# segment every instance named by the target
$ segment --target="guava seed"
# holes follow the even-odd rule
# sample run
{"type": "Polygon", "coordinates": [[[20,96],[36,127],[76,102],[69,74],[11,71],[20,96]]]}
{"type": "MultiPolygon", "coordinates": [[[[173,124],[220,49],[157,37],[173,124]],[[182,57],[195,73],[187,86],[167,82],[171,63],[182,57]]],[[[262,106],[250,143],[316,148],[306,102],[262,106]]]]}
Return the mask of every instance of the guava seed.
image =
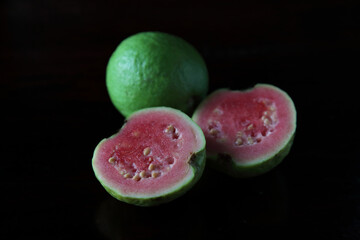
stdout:
{"type": "Polygon", "coordinates": [[[116,157],[110,157],[108,160],[109,163],[114,163],[116,159],[114,158],[116,157]]]}
{"type": "Polygon", "coordinates": [[[215,129],[216,128],[211,128],[209,131],[210,135],[215,136],[219,133],[219,130],[215,129]]]}
{"type": "Polygon", "coordinates": [[[148,170],[153,171],[155,169],[155,165],[151,163],[148,168],[148,170]]]}
{"type": "Polygon", "coordinates": [[[249,144],[253,144],[254,142],[254,140],[249,136],[247,139],[247,140],[249,144]]]}
{"type": "Polygon", "coordinates": [[[151,150],[150,147],[146,147],[143,151],[143,155],[147,156],[148,155],[149,155],[151,150]]]}
{"type": "Polygon", "coordinates": [[[154,178],[158,177],[160,174],[159,172],[152,171],[151,176],[154,178]]]}
{"type": "Polygon", "coordinates": [[[147,172],[144,171],[140,172],[140,176],[141,178],[145,178],[146,177],[146,173],[147,172]]]}
{"type": "Polygon", "coordinates": [[[236,146],[237,144],[238,146],[243,144],[243,142],[241,138],[237,138],[235,142],[236,146]]]}
{"type": "Polygon", "coordinates": [[[135,174],[132,179],[136,181],[139,181],[140,180],[140,176],[137,174],[135,174]]]}
{"type": "Polygon", "coordinates": [[[174,133],[175,131],[175,129],[173,125],[171,125],[167,126],[167,128],[165,130],[166,133],[174,133]]]}
{"type": "Polygon", "coordinates": [[[267,126],[271,125],[270,124],[270,120],[267,118],[266,118],[262,121],[264,121],[264,125],[267,126]]]}

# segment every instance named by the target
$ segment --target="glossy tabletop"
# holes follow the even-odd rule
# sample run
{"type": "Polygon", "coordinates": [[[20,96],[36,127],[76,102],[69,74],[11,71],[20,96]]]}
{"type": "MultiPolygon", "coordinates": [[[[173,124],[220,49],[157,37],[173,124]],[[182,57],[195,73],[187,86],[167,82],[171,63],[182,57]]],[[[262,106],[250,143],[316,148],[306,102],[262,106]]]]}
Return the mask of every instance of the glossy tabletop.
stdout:
{"type": "Polygon", "coordinates": [[[2,223],[0,227],[2,239],[22,239],[32,237],[39,239],[261,239],[265,238],[304,239],[360,239],[360,177],[359,118],[360,106],[358,85],[359,75],[359,7],[355,1],[326,1],[312,4],[289,2],[270,3],[265,1],[248,2],[230,1],[214,3],[206,1],[54,1],[5,0],[0,3],[1,116],[2,122],[2,133],[0,177],[2,223]],[[183,196],[170,203],[150,208],[135,207],[118,201],[107,194],[95,177],[91,165],[93,150],[100,140],[117,132],[125,120],[111,104],[105,85],[105,69],[110,55],[121,40],[134,33],[153,30],[167,32],[180,36],[195,46],[205,59],[209,72],[210,86],[209,93],[219,88],[244,89],[259,83],[270,83],[282,88],[291,96],[297,108],[298,124],[294,145],[290,153],[279,166],[262,176],[246,179],[232,179],[207,166],[203,176],[196,186],[183,196]]]}

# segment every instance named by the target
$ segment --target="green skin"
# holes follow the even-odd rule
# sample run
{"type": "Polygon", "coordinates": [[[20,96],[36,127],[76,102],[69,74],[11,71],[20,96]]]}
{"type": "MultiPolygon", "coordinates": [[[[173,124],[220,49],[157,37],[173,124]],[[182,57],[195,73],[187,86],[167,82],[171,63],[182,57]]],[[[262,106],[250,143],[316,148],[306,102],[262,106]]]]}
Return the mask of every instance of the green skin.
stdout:
{"type": "MultiPolygon", "coordinates": [[[[289,153],[293,143],[295,135],[296,127],[296,110],[293,101],[287,93],[276,87],[268,84],[258,84],[255,86],[267,86],[275,89],[283,93],[286,97],[290,104],[292,105],[294,117],[294,131],[292,134],[284,144],[274,151],[275,153],[271,156],[261,160],[262,161],[257,161],[253,164],[243,165],[236,163],[232,156],[228,154],[224,153],[213,154],[207,151],[207,157],[209,165],[214,168],[224,173],[233,177],[240,178],[244,178],[257,176],[265,173],[269,171],[278,165],[289,153]]],[[[198,107],[191,118],[196,122],[199,113],[199,109],[205,106],[207,99],[217,92],[212,93],[198,107]]],[[[251,91],[251,88],[244,91],[251,91]]]]}
{"type": "Polygon", "coordinates": [[[218,170],[233,177],[238,178],[245,178],[257,176],[265,173],[269,171],[278,165],[287,156],[290,151],[294,139],[295,133],[291,138],[289,142],[275,154],[269,158],[261,162],[252,165],[244,166],[236,164],[232,159],[230,155],[225,154],[209,155],[208,156],[209,165],[218,170]]]}
{"type": "Polygon", "coordinates": [[[131,36],[121,42],[112,55],[108,63],[106,73],[106,83],[108,92],[111,100],[115,107],[126,117],[135,111],[140,109],[157,106],[166,106],[178,109],[186,113],[190,114],[202,99],[206,96],[208,89],[208,74],[205,62],[196,49],[187,42],[180,38],[169,34],[158,32],[143,32],[131,36]]]}
{"type": "MultiPolygon", "coordinates": [[[[189,117],[185,114],[175,109],[171,109],[167,107],[160,107],[160,108],[169,110],[178,114],[185,121],[189,121],[199,134],[197,138],[202,140],[201,148],[196,152],[191,155],[188,160],[188,163],[192,172],[194,173],[192,178],[182,184],[182,185],[175,189],[173,189],[167,193],[159,196],[152,196],[141,198],[137,197],[125,196],[107,186],[107,184],[102,179],[107,177],[101,176],[97,171],[94,163],[96,160],[97,152],[101,147],[101,143],[107,139],[102,140],[97,146],[94,151],[92,162],[94,172],[96,177],[107,192],[115,198],[121,201],[131,204],[139,206],[150,206],[159,205],[164,203],[169,202],[179,197],[185,193],[192,188],[195,183],[199,180],[202,175],[203,171],[205,167],[206,159],[206,152],[205,148],[206,144],[205,137],[200,127],[189,117]]],[[[133,113],[135,114],[144,111],[148,111],[148,109],[143,109],[133,113]]],[[[128,119],[131,117],[129,115],[128,119]]]]}

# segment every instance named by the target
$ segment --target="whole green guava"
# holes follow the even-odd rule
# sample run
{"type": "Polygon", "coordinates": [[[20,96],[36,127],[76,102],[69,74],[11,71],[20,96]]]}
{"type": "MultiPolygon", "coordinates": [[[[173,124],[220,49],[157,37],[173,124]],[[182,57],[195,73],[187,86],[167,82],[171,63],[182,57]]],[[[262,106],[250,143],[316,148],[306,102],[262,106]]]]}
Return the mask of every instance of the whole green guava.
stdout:
{"type": "Polygon", "coordinates": [[[178,109],[190,115],[194,109],[202,99],[206,96],[208,89],[208,71],[204,60],[197,50],[190,44],[184,40],[176,36],[170,34],[159,32],[142,32],[131,36],[122,41],[113,53],[108,63],[106,73],[106,85],[111,100],[115,107],[126,117],[135,111],[140,109],[157,106],[165,106],[178,109]]]}

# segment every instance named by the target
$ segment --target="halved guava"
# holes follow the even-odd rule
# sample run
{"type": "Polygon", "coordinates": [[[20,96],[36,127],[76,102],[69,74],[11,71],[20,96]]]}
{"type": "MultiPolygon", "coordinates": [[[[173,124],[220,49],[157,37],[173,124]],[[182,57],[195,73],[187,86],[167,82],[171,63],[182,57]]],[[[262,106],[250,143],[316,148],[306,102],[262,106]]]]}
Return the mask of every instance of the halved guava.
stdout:
{"type": "Polygon", "coordinates": [[[200,126],[204,133],[207,143],[206,149],[209,162],[216,168],[236,177],[249,177],[259,175],[268,171],[278,165],[289,152],[293,141],[296,128],[296,110],[293,101],[286,92],[272,85],[266,84],[258,84],[254,88],[242,91],[233,91],[226,89],[221,89],[216,91],[207,97],[198,107],[194,113],[193,120],[200,126]]]}
{"type": "Polygon", "coordinates": [[[192,187],[199,180],[205,165],[205,139],[200,127],[181,111],[166,107],[155,107],[140,110],[132,114],[117,134],[100,142],[95,149],[92,161],[93,169],[97,178],[103,186],[111,195],[119,200],[136,205],[146,206],[155,205],[170,201],[180,196],[192,187]]]}

